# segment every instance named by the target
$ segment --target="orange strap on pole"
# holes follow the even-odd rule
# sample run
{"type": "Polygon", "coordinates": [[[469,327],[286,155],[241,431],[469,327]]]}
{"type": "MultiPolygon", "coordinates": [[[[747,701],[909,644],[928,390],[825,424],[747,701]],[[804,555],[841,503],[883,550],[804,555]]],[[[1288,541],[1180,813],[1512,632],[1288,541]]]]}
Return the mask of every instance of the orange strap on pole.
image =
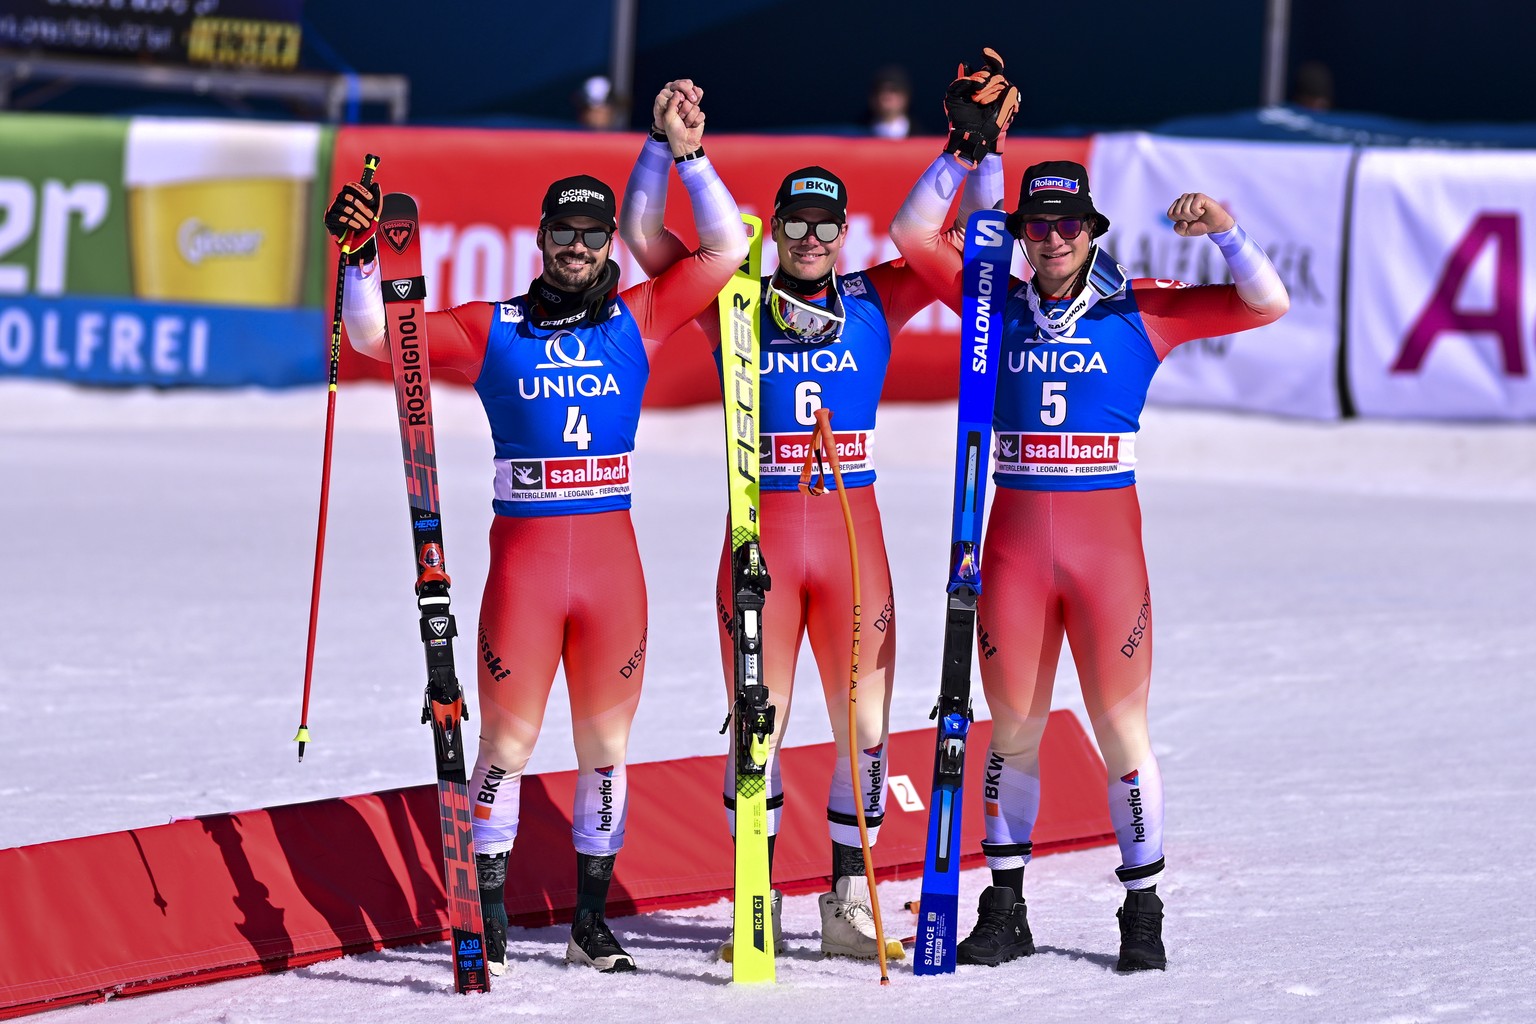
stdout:
{"type": "Polygon", "coordinates": [[[835,438],[830,423],[833,411],[822,407],[814,413],[816,424],[811,445],[799,478],[799,488],[808,495],[819,496],[826,494],[826,464],[830,465],[844,517],[848,540],[852,576],[853,626],[848,706],[848,745],[850,765],[850,779],[854,781],[855,805],[878,948],[878,959],[882,985],[889,984],[885,937],[862,798],[858,789],[857,692],[860,668],[861,600],[858,549],[853,519],[843,482],[835,438]]]}

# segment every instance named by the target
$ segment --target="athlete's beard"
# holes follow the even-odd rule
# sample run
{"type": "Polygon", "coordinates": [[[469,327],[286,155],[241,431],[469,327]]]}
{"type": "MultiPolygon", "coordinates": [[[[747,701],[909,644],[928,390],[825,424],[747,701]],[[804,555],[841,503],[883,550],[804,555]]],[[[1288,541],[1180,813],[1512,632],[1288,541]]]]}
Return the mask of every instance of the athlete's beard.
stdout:
{"type": "Polygon", "coordinates": [[[551,283],[563,291],[572,292],[581,292],[595,284],[606,262],[589,252],[585,258],[589,261],[582,266],[568,268],[561,263],[558,257],[545,257],[544,275],[551,283]]]}

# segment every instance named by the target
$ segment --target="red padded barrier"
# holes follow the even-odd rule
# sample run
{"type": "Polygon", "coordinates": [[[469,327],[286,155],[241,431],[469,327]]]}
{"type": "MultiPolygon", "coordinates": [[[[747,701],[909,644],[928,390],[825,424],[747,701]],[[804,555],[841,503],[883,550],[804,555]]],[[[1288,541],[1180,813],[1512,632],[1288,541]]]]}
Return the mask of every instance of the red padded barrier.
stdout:
{"type": "MultiPolygon", "coordinates": [[[[434,784],[364,795],[198,818],[147,828],[0,851],[0,1020],[67,1004],[298,967],[347,953],[447,938],[434,784]],[[91,941],[79,942],[74,928],[89,920],[91,941]]],[[[610,914],[695,905],[730,896],[732,855],[721,798],[724,758],[716,756],[631,765],[627,842],[614,876],[610,914]]],[[[520,835],[509,865],[506,906],[514,922],[531,926],[567,919],[575,901],[569,817],[576,772],[563,772],[524,779],[520,835]]],[[[1103,763],[1071,711],[1056,711],[1051,714],[1042,750],[1045,795],[1034,837],[1037,855],[1111,843],[1103,763]]],[[[790,894],[824,889],[828,864],[825,797],[835,747],[823,744],[784,750],[785,812],[774,864],[775,883],[790,894]]],[[[923,728],[890,737],[891,796],[875,857],[883,879],[921,874],[927,823],[927,809],[902,809],[902,797],[928,800],[935,734],[923,728]]],[[[991,722],[972,728],[964,820],[966,865],[980,864],[981,804],[979,786],[991,722]]]]}

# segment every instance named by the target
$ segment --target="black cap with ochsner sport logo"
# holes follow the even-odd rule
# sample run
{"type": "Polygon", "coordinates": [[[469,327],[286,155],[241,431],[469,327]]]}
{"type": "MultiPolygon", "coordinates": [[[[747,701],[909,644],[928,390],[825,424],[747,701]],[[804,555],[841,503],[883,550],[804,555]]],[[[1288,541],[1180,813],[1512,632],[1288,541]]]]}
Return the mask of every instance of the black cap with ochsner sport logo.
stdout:
{"type": "Polygon", "coordinates": [[[785,177],[774,199],[774,216],[782,219],[788,215],[804,209],[815,208],[829,211],[840,222],[846,221],[847,207],[847,194],[845,185],[839,177],[821,166],[809,166],[794,171],[785,177]]]}
{"type": "Polygon", "coordinates": [[[614,192],[607,184],[590,175],[578,175],[557,180],[548,188],[543,201],[540,223],[541,227],[553,221],[576,217],[589,217],[600,222],[610,231],[616,227],[614,192]]]}

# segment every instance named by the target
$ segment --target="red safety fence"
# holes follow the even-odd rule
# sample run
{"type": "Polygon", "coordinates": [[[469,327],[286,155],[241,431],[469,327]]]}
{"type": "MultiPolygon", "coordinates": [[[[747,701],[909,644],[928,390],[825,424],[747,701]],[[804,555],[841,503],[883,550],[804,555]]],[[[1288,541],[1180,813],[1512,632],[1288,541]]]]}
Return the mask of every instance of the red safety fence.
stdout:
{"type": "MultiPolygon", "coordinates": [[[[447,938],[435,785],[365,795],[204,817],[147,828],[0,851],[0,1020],[62,1006],[298,967],[349,953],[447,938]]],[[[733,857],[721,796],[725,758],[714,756],[632,765],[626,844],[611,885],[610,916],[711,902],[731,894],[733,857]]],[[[560,772],[523,780],[520,836],[509,862],[506,904],[513,923],[536,926],[568,919],[575,901],[570,809],[577,773],[560,772]]],[[[1041,749],[1045,796],[1034,835],[1035,853],[1044,854],[1112,843],[1103,763],[1071,711],[1056,711],[1051,716],[1041,749]]],[[[828,885],[825,792],[836,751],[831,743],[784,750],[785,806],[774,866],[775,884],[788,893],[819,891],[828,885]]],[[[925,729],[894,734],[889,741],[890,799],[875,856],[883,879],[921,875],[935,734],[925,729]]],[[[973,796],[964,803],[964,865],[980,864],[981,780],[991,722],[972,727],[967,766],[973,796]]],[[[445,959],[443,985],[452,988],[445,959]]]]}

